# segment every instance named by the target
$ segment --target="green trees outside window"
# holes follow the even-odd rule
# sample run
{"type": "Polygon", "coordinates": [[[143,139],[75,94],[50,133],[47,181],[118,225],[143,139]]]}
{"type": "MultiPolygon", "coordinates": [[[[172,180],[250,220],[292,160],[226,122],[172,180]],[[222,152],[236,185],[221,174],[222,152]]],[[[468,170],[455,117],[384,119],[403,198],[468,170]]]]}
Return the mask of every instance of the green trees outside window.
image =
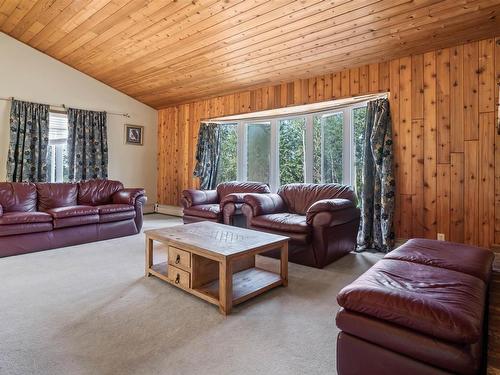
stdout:
{"type": "Polygon", "coordinates": [[[270,162],[271,129],[271,123],[261,123],[257,124],[247,124],[247,180],[266,183],[270,182],[270,162]]]}
{"type": "Polygon", "coordinates": [[[313,183],[343,183],[343,127],[344,125],[343,112],[339,112],[313,116],[313,183]]]}
{"type": "Polygon", "coordinates": [[[363,150],[365,138],[366,107],[365,106],[361,107],[355,108],[352,110],[353,124],[354,158],[354,167],[355,169],[353,185],[358,196],[359,196],[363,186],[363,181],[362,177],[363,169],[363,150]]]}
{"type": "Polygon", "coordinates": [[[280,185],[305,181],[305,140],[306,122],[305,118],[296,118],[292,119],[279,120],[279,175],[280,185]]]}
{"type": "Polygon", "coordinates": [[[238,137],[238,126],[237,122],[232,124],[222,124],[220,129],[221,145],[218,173],[217,176],[217,183],[237,180],[237,159],[238,137]]]}

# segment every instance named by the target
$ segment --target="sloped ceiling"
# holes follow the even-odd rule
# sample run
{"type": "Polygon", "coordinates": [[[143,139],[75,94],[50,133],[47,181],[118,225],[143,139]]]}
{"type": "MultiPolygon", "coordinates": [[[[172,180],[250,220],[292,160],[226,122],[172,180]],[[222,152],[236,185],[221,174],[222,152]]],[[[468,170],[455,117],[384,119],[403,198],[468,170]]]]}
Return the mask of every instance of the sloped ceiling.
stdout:
{"type": "Polygon", "coordinates": [[[499,34],[500,0],[461,1],[457,0],[353,0],[349,1],[291,0],[92,0],[82,1],[60,0],[0,0],[0,30],[25,43],[155,108],[159,108],[196,99],[300,78],[448,46],[499,34]]]}

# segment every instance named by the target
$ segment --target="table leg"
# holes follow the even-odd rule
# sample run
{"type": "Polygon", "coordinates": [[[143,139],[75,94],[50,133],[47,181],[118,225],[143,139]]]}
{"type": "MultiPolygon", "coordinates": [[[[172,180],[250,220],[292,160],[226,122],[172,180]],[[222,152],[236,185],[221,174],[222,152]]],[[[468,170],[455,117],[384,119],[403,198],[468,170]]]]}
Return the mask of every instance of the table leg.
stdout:
{"type": "Polygon", "coordinates": [[[232,305],[232,265],[230,261],[219,262],[219,309],[222,314],[227,315],[231,313],[232,305]]]}
{"type": "Polygon", "coordinates": [[[280,275],[282,280],[283,286],[287,286],[288,284],[288,242],[286,242],[282,245],[281,249],[280,260],[280,275]]]}
{"type": "Polygon", "coordinates": [[[145,258],[146,256],[145,263],[145,276],[149,277],[151,275],[149,271],[150,268],[153,264],[153,240],[148,237],[146,237],[146,243],[145,258]]]}

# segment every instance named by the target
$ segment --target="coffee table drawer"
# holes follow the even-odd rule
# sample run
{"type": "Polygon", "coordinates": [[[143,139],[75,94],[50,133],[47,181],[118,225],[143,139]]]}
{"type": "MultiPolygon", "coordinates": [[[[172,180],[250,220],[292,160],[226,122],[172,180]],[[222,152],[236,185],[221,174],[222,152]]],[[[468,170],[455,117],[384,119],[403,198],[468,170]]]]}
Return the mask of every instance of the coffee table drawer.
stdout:
{"type": "Polygon", "coordinates": [[[182,287],[183,288],[190,288],[190,273],[181,269],[178,268],[171,265],[169,265],[168,268],[168,276],[171,281],[178,286],[182,287]]]}
{"type": "Polygon", "coordinates": [[[168,256],[170,264],[179,267],[177,266],[188,268],[192,267],[191,266],[191,253],[188,252],[177,248],[172,246],[169,246],[169,252],[168,256]]]}

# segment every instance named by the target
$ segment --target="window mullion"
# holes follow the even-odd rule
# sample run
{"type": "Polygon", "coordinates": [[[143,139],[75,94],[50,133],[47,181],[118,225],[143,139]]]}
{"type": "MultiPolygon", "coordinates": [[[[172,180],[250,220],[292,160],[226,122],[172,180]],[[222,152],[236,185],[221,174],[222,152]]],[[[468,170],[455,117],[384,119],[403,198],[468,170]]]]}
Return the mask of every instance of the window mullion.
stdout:
{"type": "Polygon", "coordinates": [[[346,107],[343,111],[343,183],[350,185],[352,181],[351,176],[351,172],[352,170],[351,165],[353,160],[351,150],[352,152],[351,143],[352,145],[351,116],[351,109],[346,107]]]}
{"type": "Polygon", "coordinates": [[[245,127],[243,122],[239,120],[237,127],[238,132],[237,143],[237,179],[240,181],[246,181],[246,175],[245,160],[246,156],[245,133],[245,127]]]}
{"type": "Polygon", "coordinates": [[[278,119],[270,119],[271,131],[271,138],[270,140],[271,144],[270,151],[271,149],[270,158],[270,189],[274,192],[276,192],[279,185],[279,146],[278,123],[278,119]]]}
{"type": "Polygon", "coordinates": [[[314,115],[310,114],[305,117],[306,123],[306,134],[305,151],[304,149],[305,155],[305,182],[309,183],[313,183],[313,168],[314,158],[313,154],[314,150],[313,139],[314,135],[313,122],[313,116],[314,115]]]}

